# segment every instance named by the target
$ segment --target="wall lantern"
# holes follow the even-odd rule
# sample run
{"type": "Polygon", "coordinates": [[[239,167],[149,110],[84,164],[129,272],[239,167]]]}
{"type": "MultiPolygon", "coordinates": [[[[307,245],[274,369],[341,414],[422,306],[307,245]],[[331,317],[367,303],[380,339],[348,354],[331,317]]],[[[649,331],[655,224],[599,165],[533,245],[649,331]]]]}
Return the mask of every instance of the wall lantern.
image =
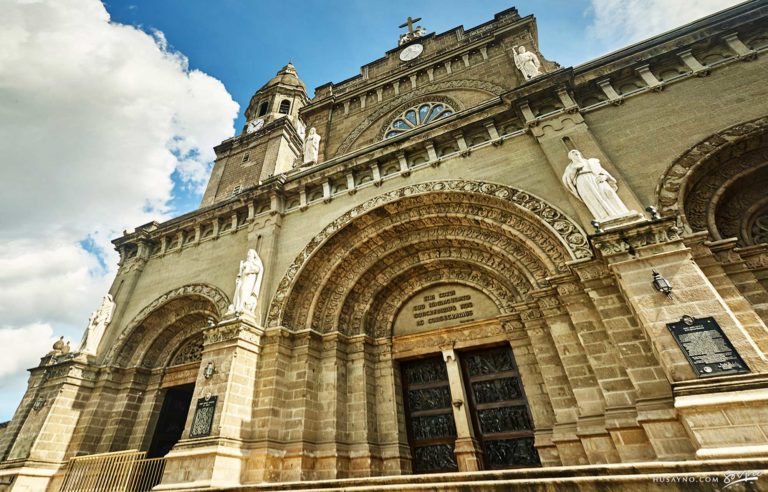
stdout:
{"type": "Polygon", "coordinates": [[[673,288],[670,282],[659,273],[654,270],[652,273],[652,284],[655,290],[664,294],[667,298],[671,298],[671,295],[673,288]]]}
{"type": "Polygon", "coordinates": [[[206,365],[203,371],[203,375],[205,379],[209,379],[213,376],[216,371],[215,370],[215,365],[213,361],[209,361],[206,365]]]}

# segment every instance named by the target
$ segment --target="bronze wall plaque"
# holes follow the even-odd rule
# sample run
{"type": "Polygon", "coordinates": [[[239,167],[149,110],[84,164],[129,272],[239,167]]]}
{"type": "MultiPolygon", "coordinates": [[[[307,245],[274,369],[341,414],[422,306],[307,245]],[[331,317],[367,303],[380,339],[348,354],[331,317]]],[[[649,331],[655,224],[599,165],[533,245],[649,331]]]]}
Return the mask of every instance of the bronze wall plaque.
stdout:
{"type": "Polygon", "coordinates": [[[211,432],[217,400],[217,396],[210,396],[198,399],[189,437],[194,438],[209,436],[211,432]]]}
{"type": "Polygon", "coordinates": [[[709,317],[697,319],[690,316],[684,316],[680,321],[667,324],[668,329],[685,355],[698,377],[706,377],[751,372],[713,317],[709,317]]]}

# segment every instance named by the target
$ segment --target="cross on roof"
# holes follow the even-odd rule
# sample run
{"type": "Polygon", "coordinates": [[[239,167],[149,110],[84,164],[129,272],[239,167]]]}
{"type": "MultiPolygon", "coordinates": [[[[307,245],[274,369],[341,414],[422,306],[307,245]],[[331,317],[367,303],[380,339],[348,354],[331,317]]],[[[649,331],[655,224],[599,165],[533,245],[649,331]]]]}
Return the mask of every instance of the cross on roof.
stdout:
{"type": "Polygon", "coordinates": [[[407,19],[406,23],[401,24],[399,27],[402,28],[406,27],[408,28],[408,32],[409,34],[413,34],[414,32],[413,27],[413,23],[417,22],[421,20],[421,18],[412,19],[410,16],[407,19]]]}

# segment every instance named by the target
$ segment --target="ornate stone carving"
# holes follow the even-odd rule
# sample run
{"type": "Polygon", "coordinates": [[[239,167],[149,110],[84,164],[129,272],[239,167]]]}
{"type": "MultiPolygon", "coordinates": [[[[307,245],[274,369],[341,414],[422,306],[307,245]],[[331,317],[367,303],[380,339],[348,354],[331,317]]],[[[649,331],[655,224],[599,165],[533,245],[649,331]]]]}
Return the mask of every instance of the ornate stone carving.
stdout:
{"type": "MultiPolygon", "coordinates": [[[[336,155],[341,155],[349,151],[357,138],[374,123],[384,116],[398,109],[404,110],[406,105],[411,105],[428,100],[434,100],[436,96],[432,96],[418,100],[416,99],[427,94],[433,94],[453,89],[471,89],[483,91],[495,95],[503,94],[506,89],[486,81],[474,80],[454,80],[445,82],[435,83],[414,90],[393,99],[385,103],[377,110],[360,123],[345,139],[336,151],[336,155]]],[[[465,108],[457,100],[451,105],[459,111],[465,108]]]]}
{"type": "Polygon", "coordinates": [[[158,330],[169,324],[179,316],[190,314],[183,309],[175,308],[166,313],[164,309],[156,319],[149,320],[149,315],[174,301],[189,297],[204,297],[215,310],[211,315],[218,318],[225,312],[229,304],[229,300],[225,294],[215,287],[203,284],[190,284],[172,290],[160,296],[145,307],[128,323],[114,342],[111,349],[105,359],[106,364],[115,361],[118,353],[123,354],[120,359],[125,363],[138,346],[146,331],[145,323],[156,324],[162,324],[158,330]]]}
{"type": "Polygon", "coordinates": [[[115,302],[110,294],[106,294],[103,298],[100,307],[91,314],[87,328],[78,351],[90,354],[95,354],[102,337],[107,326],[110,322],[115,308],[115,302]]]}
{"type": "Polygon", "coordinates": [[[592,242],[595,248],[600,251],[603,256],[610,256],[623,253],[635,254],[635,249],[681,239],[681,231],[676,222],[676,218],[667,218],[659,221],[630,227],[616,231],[604,233],[593,238],[592,242]]]}
{"type": "Polygon", "coordinates": [[[174,356],[170,364],[172,366],[180,365],[194,362],[198,362],[202,359],[203,341],[203,336],[198,336],[189,340],[181,346],[174,356]]]}
{"type": "MultiPolygon", "coordinates": [[[[423,199],[423,195],[437,193],[430,198],[436,204],[449,204],[456,196],[452,192],[483,195],[483,200],[499,200],[511,203],[531,213],[548,226],[542,231],[532,227],[533,223],[523,219],[526,215],[516,215],[513,210],[502,212],[496,207],[476,207],[469,215],[480,214],[487,217],[495,215],[504,224],[514,224],[506,234],[479,237],[480,241],[499,245],[499,241],[509,241],[508,236],[519,228],[524,229],[524,234],[529,236],[528,245],[524,248],[513,243],[507,245],[512,249],[522,251],[531,249],[530,238],[537,237],[536,244],[546,245],[549,240],[547,236],[553,233],[559,237],[560,245],[552,244],[546,252],[540,251],[536,253],[539,258],[551,257],[559,259],[552,263],[556,268],[566,269],[565,260],[558,251],[567,245],[567,254],[573,258],[589,258],[591,254],[586,244],[585,236],[579,227],[554,208],[530,194],[501,185],[458,180],[451,181],[424,183],[399,189],[379,196],[356,207],[332,222],[312,240],[293,262],[278,286],[268,316],[269,327],[281,324],[282,313],[288,296],[299,272],[307,267],[317,250],[353,220],[357,224],[355,237],[360,236],[363,229],[375,220],[378,214],[369,212],[380,207],[387,216],[399,209],[406,208],[403,203],[393,203],[406,197],[410,200],[423,199]],[[387,212],[390,203],[393,209],[387,212]]],[[[333,272],[327,265],[344,261],[355,264],[354,257],[348,257],[350,251],[341,249],[336,253],[329,251],[324,257],[324,274],[333,272]]],[[[308,278],[298,286],[299,291],[320,292],[318,279],[308,278]]],[[[430,220],[416,209],[413,216],[419,220],[430,220]]],[[[306,309],[292,301],[292,309],[301,311],[306,309]]],[[[309,305],[311,298],[306,296],[303,302],[309,305]]],[[[366,256],[361,252],[361,259],[366,256]]]]}
{"type": "Polygon", "coordinates": [[[258,343],[260,339],[260,334],[247,325],[238,322],[236,323],[231,323],[213,327],[206,330],[203,335],[203,345],[206,346],[211,344],[218,343],[235,339],[240,339],[249,341],[254,343],[258,343]]]}
{"type": "Polygon", "coordinates": [[[684,197],[685,183],[692,170],[711,157],[716,153],[726,151],[730,147],[745,139],[766,133],[768,129],[768,117],[763,117],[748,122],[739,124],[712,135],[684,153],[668,167],[660,180],[656,190],[659,211],[664,215],[674,214],[682,210],[684,197]]]}

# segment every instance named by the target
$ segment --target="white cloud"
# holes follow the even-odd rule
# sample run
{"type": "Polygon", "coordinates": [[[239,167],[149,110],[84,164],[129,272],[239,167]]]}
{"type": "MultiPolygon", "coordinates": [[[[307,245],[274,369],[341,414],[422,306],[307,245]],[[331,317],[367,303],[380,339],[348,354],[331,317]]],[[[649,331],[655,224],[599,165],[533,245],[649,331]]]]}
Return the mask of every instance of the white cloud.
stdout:
{"type": "Polygon", "coordinates": [[[741,3],[742,0],[590,0],[594,18],[589,30],[590,35],[614,49],[639,41],[685,24],[731,6],[741,3]]]}
{"type": "MultiPolygon", "coordinates": [[[[191,189],[199,190],[207,178],[213,156],[213,146],[234,133],[233,122],[239,108],[219,81],[197,70],[189,70],[186,57],[170,50],[161,32],[148,34],[134,27],[111,23],[107,11],[99,0],[0,0],[0,141],[0,344],[14,354],[13,362],[0,366],[0,400],[19,402],[23,368],[35,365],[50,346],[51,335],[65,334],[76,345],[87,322],[89,312],[96,308],[114,275],[117,258],[109,242],[124,229],[169,216],[168,204],[173,186],[171,175],[175,170],[191,189]],[[79,245],[86,239],[104,256],[106,270],[96,256],[79,245]]],[[[0,421],[10,417],[10,410],[0,407],[0,421]]]]}

